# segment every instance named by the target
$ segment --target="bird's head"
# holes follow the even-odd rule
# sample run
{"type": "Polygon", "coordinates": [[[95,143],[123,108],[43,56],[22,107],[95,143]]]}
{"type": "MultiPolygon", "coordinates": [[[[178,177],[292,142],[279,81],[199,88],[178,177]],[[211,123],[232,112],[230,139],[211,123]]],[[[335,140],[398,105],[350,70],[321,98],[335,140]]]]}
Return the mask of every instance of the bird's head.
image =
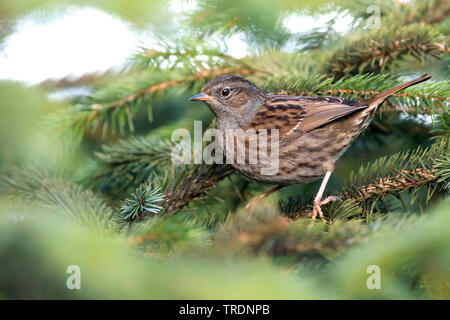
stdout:
{"type": "Polygon", "coordinates": [[[253,115],[261,104],[264,98],[264,94],[259,88],[249,81],[241,77],[233,75],[222,75],[213,79],[204,85],[200,93],[190,98],[191,101],[204,101],[211,109],[215,114],[219,121],[234,122],[241,123],[253,115]]]}

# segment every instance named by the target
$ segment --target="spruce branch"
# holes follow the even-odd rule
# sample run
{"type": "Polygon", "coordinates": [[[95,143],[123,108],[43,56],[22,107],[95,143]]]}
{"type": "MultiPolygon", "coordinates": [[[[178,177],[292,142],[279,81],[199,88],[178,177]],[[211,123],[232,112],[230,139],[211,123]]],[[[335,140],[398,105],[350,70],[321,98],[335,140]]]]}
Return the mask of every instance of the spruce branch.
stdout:
{"type": "Polygon", "coordinates": [[[450,12],[450,1],[446,0],[429,0],[425,1],[421,0],[414,0],[407,3],[400,3],[396,1],[370,0],[350,0],[340,4],[348,10],[349,10],[356,21],[366,21],[369,16],[366,9],[373,4],[379,7],[382,14],[381,21],[382,25],[389,25],[394,23],[397,25],[406,25],[416,23],[436,24],[445,20],[448,16],[450,12]]]}
{"type": "Polygon", "coordinates": [[[254,0],[217,0],[213,1],[209,0],[200,0],[196,2],[196,7],[191,13],[189,18],[191,26],[197,30],[203,35],[216,34],[226,36],[237,34],[245,36],[247,42],[251,43],[253,48],[264,47],[279,48],[293,40],[297,40],[295,36],[281,21],[290,14],[306,12],[311,15],[323,12],[328,12],[335,6],[330,6],[329,1],[325,0],[317,0],[313,2],[305,0],[282,0],[262,3],[254,0]]]}
{"type": "Polygon", "coordinates": [[[292,78],[301,77],[307,77],[314,76],[321,67],[320,60],[317,55],[310,53],[299,54],[298,52],[292,53],[288,53],[280,50],[270,49],[265,49],[264,51],[257,55],[244,58],[240,60],[250,67],[255,72],[248,77],[256,83],[261,84],[274,78],[286,77],[291,76],[292,78]]]}
{"type": "MultiPolygon", "coordinates": [[[[400,83],[396,76],[386,74],[367,74],[363,75],[357,75],[336,80],[325,75],[306,76],[285,76],[275,77],[267,81],[263,82],[261,86],[263,90],[277,94],[286,94],[304,96],[328,95],[339,96],[352,99],[359,99],[371,97],[400,83]]],[[[382,110],[384,111],[399,112],[403,111],[412,114],[418,114],[422,113],[431,114],[439,114],[448,112],[448,106],[450,91],[450,81],[431,81],[413,86],[396,93],[390,97],[388,99],[382,110]]]]}
{"type": "Polygon", "coordinates": [[[173,143],[160,141],[156,138],[148,137],[132,137],[127,140],[122,140],[115,144],[102,147],[102,152],[96,154],[100,172],[96,175],[91,185],[101,190],[111,190],[110,193],[121,196],[132,188],[136,188],[143,183],[148,182],[155,187],[160,187],[165,197],[164,201],[160,204],[164,209],[160,213],[168,214],[179,210],[193,201],[203,200],[206,193],[220,181],[232,173],[233,169],[228,165],[186,164],[174,165],[171,158],[173,143]]]}
{"type": "Polygon", "coordinates": [[[441,156],[435,160],[435,168],[436,174],[440,177],[438,181],[439,183],[443,183],[446,190],[450,189],[450,154],[448,153],[441,156]]]}
{"type": "Polygon", "coordinates": [[[112,234],[117,230],[117,225],[110,220],[114,214],[113,210],[109,207],[97,196],[92,192],[84,189],[80,186],[64,179],[60,176],[36,169],[22,169],[17,168],[9,170],[8,174],[0,175],[0,194],[18,199],[27,202],[39,203],[51,209],[56,213],[80,224],[96,232],[112,234]]]}
{"type": "Polygon", "coordinates": [[[139,223],[128,224],[126,231],[128,238],[128,244],[131,246],[137,246],[145,250],[148,246],[147,253],[154,254],[156,250],[159,252],[176,247],[183,247],[196,245],[203,246],[208,239],[208,232],[204,228],[200,227],[196,221],[185,216],[178,215],[168,216],[153,215],[151,219],[147,219],[139,223]]]}
{"type": "Polygon", "coordinates": [[[370,73],[368,72],[377,73],[395,69],[400,61],[408,56],[414,58],[423,63],[424,59],[427,57],[439,58],[443,52],[447,51],[446,47],[442,42],[442,35],[430,26],[425,26],[418,24],[411,25],[401,26],[396,25],[378,30],[363,33],[358,39],[354,37],[331,55],[325,72],[333,75],[337,78],[341,78],[347,74],[370,73]]]}
{"type": "Polygon", "coordinates": [[[185,83],[192,83],[203,80],[209,79],[223,74],[232,73],[247,75],[253,72],[247,68],[243,66],[235,66],[237,67],[232,67],[205,69],[199,71],[193,75],[188,76],[183,79],[175,79],[161,82],[153,84],[137,91],[125,97],[113,102],[108,104],[94,103],[90,106],[91,110],[97,110],[112,109],[122,107],[133,102],[134,101],[147,94],[151,94],[175,86],[185,83]]]}
{"type": "Polygon", "coordinates": [[[228,218],[226,222],[219,226],[212,237],[214,248],[225,248],[233,252],[241,251],[253,254],[266,254],[272,256],[289,256],[299,262],[314,263],[326,263],[340,255],[344,250],[368,240],[377,234],[385,228],[394,228],[399,225],[405,225],[405,216],[393,214],[388,217],[381,215],[374,215],[371,219],[370,224],[361,219],[355,218],[350,220],[346,219],[349,213],[356,217],[362,209],[352,201],[347,200],[334,205],[335,213],[332,224],[317,223],[312,225],[309,218],[291,219],[279,214],[278,210],[268,204],[262,204],[250,210],[240,210],[228,218]]]}
{"type": "Polygon", "coordinates": [[[397,153],[388,157],[382,157],[364,166],[361,166],[358,171],[352,172],[348,180],[344,185],[344,189],[351,192],[352,186],[376,185],[379,181],[380,177],[385,177],[389,179],[398,179],[400,183],[406,181],[403,179],[418,179],[418,181],[426,181],[435,179],[436,172],[434,163],[440,156],[448,153],[449,149],[446,141],[437,142],[427,148],[419,147],[409,151],[397,153]],[[411,176],[408,176],[408,172],[411,172],[411,176]]]}
{"type": "Polygon", "coordinates": [[[239,63],[238,59],[224,53],[220,43],[212,38],[200,38],[184,37],[175,39],[169,38],[157,38],[155,43],[152,44],[152,48],[140,47],[139,51],[131,58],[137,67],[146,68],[151,68],[155,70],[160,70],[167,69],[174,70],[180,68],[194,71],[203,69],[211,66],[232,65],[239,63]]]}
{"type": "Polygon", "coordinates": [[[167,216],[175,213],[181,210],[193,202],[200,202],[204,204],[208,196],[208,191],[213,188],[222,180],[235,171],[230,165],[210,165],[202,164],[200,165],[177,165],[169,176],[162,177],[155,177],[148,183],[143,184],[127,199],[123,203],[120,209],[120,215],[115,215],[114,220],[121,224],[125,222],[131,222],[142,221],[143,218],[157,214],[160,216],[167,216]]]}
{"type": "Polygon", "coordinates": [[[433,170],[425,170],[421,168],[418,168],[413,170],[401,170],[401,172],[393,177],[380,177],[376,183],[361,186],[345,193],[340,195],[341,198],[346,199],[352,199],[358,202],[366,202],[366,201],[384,197],[389,194],[394,194],[406,190],[413,189],[439,181],[444,178],[433,170]]]}
{"type": "Polygon", "coordinates": [[[156,175],[167,175],[167,170],[171,165],[171,155],[173,144],[167,141],[161,141],[156,137],[137,137],[133,136],[126,140],[120,140],[116,144],[102,146],[102,151],[95,153],[97,161],[99,165],[98,172],[90,184],[98,189],[107,190],[112,190],[116,192],[123,193],[135,188],[156,175]]]}
{"type": "Polygon", "coordinates": [[[217,184],[219,182],[235,171],[230,165],[222,164],[215,164],[211,165],[203,164],[198,165],[190,165],[182,166],[176,170],[176,179],[170,181],[169,180],[164,189],[166,196],[164,204],[164,213],[169,214],[173,213],[183,208],[193,201],[199,201],[203,200],[210,189],[214,188],[217,184]]]}
{"type": "Polygon", "coordinates": [[[54,115],[48,122],[59,132],[70,132],[75,141],[80,140],[85,130],[93,131],[99,129],[105,135],[109,130],[113,133],[119,131],[123,133],[125,129],[134,130],[133,120],[136,112],[140,109],[146,107],[150,118],[152,102],[152,97],[162,91],[175,87],[180,87],[184,90],[200,86],[207,80],[222,74],[230,73],[239,74],[245,76],[254,72],[243,64],[235,65],[214,66],[193,71],[181,68],[174,70],[167,69],[159,70],[146,70],[137,76],[133,75],[128,79],[123,79],[117,84],[112,84],[104,88],[96,90],[89,96],[82,99],[63,114],[59,113],[54,115]]]}
{"type": "Polygon", "coordinates": [[[120,209],[121,219],[125,221],[131,222],[138,219],[142,219],[148,213],[153,215],[159,213],[163,208],[157,204],[164,200],[164,195],[160,193],[160,188],[155,188],[151,185],[141,184],[136,190],[129,198],[124,201],[120,209]]]}
{"type": "MultiPolygon", "coordinates": [[[[448,187],[449,181],[450,160],[447,155],[449,150],[446,142],[432,144],[431,147],[424,149],[420,147],[412,151],[398,153],[390,157],[383,157],[373,162],[361,167],[358,171],[351,174],[348,180],[342,188],[340,193],[336,194],[340,199],[353,201],[362,204],[366,207],[369,202],[373,203],[389,195],[394,195],[401,201],[401,192],[408,190],[412,191],[412,201],[417,200],[419,190],[424,186],[428,188],[427,202],[436,190],[448,187]]],[[[290,198],[286,201],[280,201],[279,206],[281,211],[286,214],[296,216],[302,216],[310,211],[308,205],[312,199],[307,197],[298,196],[290,198]]]]}

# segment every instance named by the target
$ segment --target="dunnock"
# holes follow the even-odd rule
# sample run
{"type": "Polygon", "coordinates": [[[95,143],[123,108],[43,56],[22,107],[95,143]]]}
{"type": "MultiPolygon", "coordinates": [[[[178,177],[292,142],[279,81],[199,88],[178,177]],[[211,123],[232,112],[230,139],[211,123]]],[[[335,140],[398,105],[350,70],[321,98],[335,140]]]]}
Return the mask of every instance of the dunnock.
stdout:
{"type": "MultiPolygon", "coordinates": [[[[233,166],[242,174],[253,180],[279,185],[277,187],[253,199],[262,198],[288,185],[311,182],[323,176],[322,182],[313,203],[312,220],[318,215],[324,221],[321,205],[337,199],[333,197],[321,199],[327,183],[334,168],[334,163],[345,151],[351,142],[370,124],[377,109],[387,97],[405,88],[430,79],[431,75],[426,74],[418,78],[396,86],[371,98],[359,101],[329,96],[308,97],[266,94],[251,82],[236,75],[223,75],[213,79],[203,86],[201,93],[189,99],[193,101],[205,101],[216,116],[218,129],[224,134],[227,129],[254,129],[256,133],[278,129],[278,171],[270,176],[261,174],[261,164],[237,163],[233,162],[233,166]]],[[[269,141],[271,133],[266,133],[269,141]]]]}

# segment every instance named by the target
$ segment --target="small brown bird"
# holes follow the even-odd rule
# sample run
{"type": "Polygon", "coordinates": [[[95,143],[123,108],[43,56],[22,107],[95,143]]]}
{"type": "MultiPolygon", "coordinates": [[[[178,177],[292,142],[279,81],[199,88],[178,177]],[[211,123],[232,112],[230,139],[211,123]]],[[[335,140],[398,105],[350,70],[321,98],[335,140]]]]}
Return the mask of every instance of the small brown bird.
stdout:
{"type": "MultiPolygon", "coordinates": [[[[266,94],[251,82],[236,75],[223,75],[213,79],[203,86],[201,93],[190,98],[193,101],[204,101],[216,115],[218,128],[223,135],[227,129],[255,129],[256,135],[262,129],[278,129],[279,137],[278,160],[278,171],[272,175],[260,174],[263,164],[233,163],[234,167],[243,175],[253,180],[278,185],[277,187],[253,199],[260,199],[288,185],[311,182],[323,176],[322,182],[313,203],[312,220],[318,215],[324,221],[321,205],[337,199],[334,197],[322,198],[327,183],[334,168],[334,163],[345,151],[351,142],[370,124],[377,109],[387,97],[405,88],[430,79],[431,75],[425,74],[418,78],[396,86],[371,98],[359,101],[330,96],[309,97],[266,94]]],[[[271,133],[266,133],[269,141],[271,133]]]]}

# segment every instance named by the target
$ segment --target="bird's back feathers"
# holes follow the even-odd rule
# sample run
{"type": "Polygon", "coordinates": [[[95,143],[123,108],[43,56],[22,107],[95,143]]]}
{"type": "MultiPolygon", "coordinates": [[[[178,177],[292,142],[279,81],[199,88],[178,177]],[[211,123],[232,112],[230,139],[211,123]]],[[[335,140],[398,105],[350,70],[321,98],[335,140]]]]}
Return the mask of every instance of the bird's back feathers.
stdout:
{"type": "Polygon", "coordinates": [[[430,79],[431,75],[425,74],[418,78],[396,86],[371,98],[359,101],[346,99],[338,97],[321,96],[317,97],[306,97],[282,95],[275,95],[267,94],[265,102],[258,110],[251,122],[246,125],[243,129],[254,129],[258,132],[261,129],[278,129],[280,142],[291,140],[307,132],[349,115],[365,109],[372,115],[373,115],[377,107],[389,96],[405,88],[430,79]]]}
{"type": "Polygon", "coordinates": [[[303,97],[279,95],[267,95],[265,103],[261,106],[253,119],[244,129],[255,129],[257,132],[261,129],[278,129],[280,142],[293,139],[309,131],[324,125],[330,122],[368,107],[368,105],[362,105],[357,101],[336,97],[329,97],[325,96],[319,97],[303,97]]]}

